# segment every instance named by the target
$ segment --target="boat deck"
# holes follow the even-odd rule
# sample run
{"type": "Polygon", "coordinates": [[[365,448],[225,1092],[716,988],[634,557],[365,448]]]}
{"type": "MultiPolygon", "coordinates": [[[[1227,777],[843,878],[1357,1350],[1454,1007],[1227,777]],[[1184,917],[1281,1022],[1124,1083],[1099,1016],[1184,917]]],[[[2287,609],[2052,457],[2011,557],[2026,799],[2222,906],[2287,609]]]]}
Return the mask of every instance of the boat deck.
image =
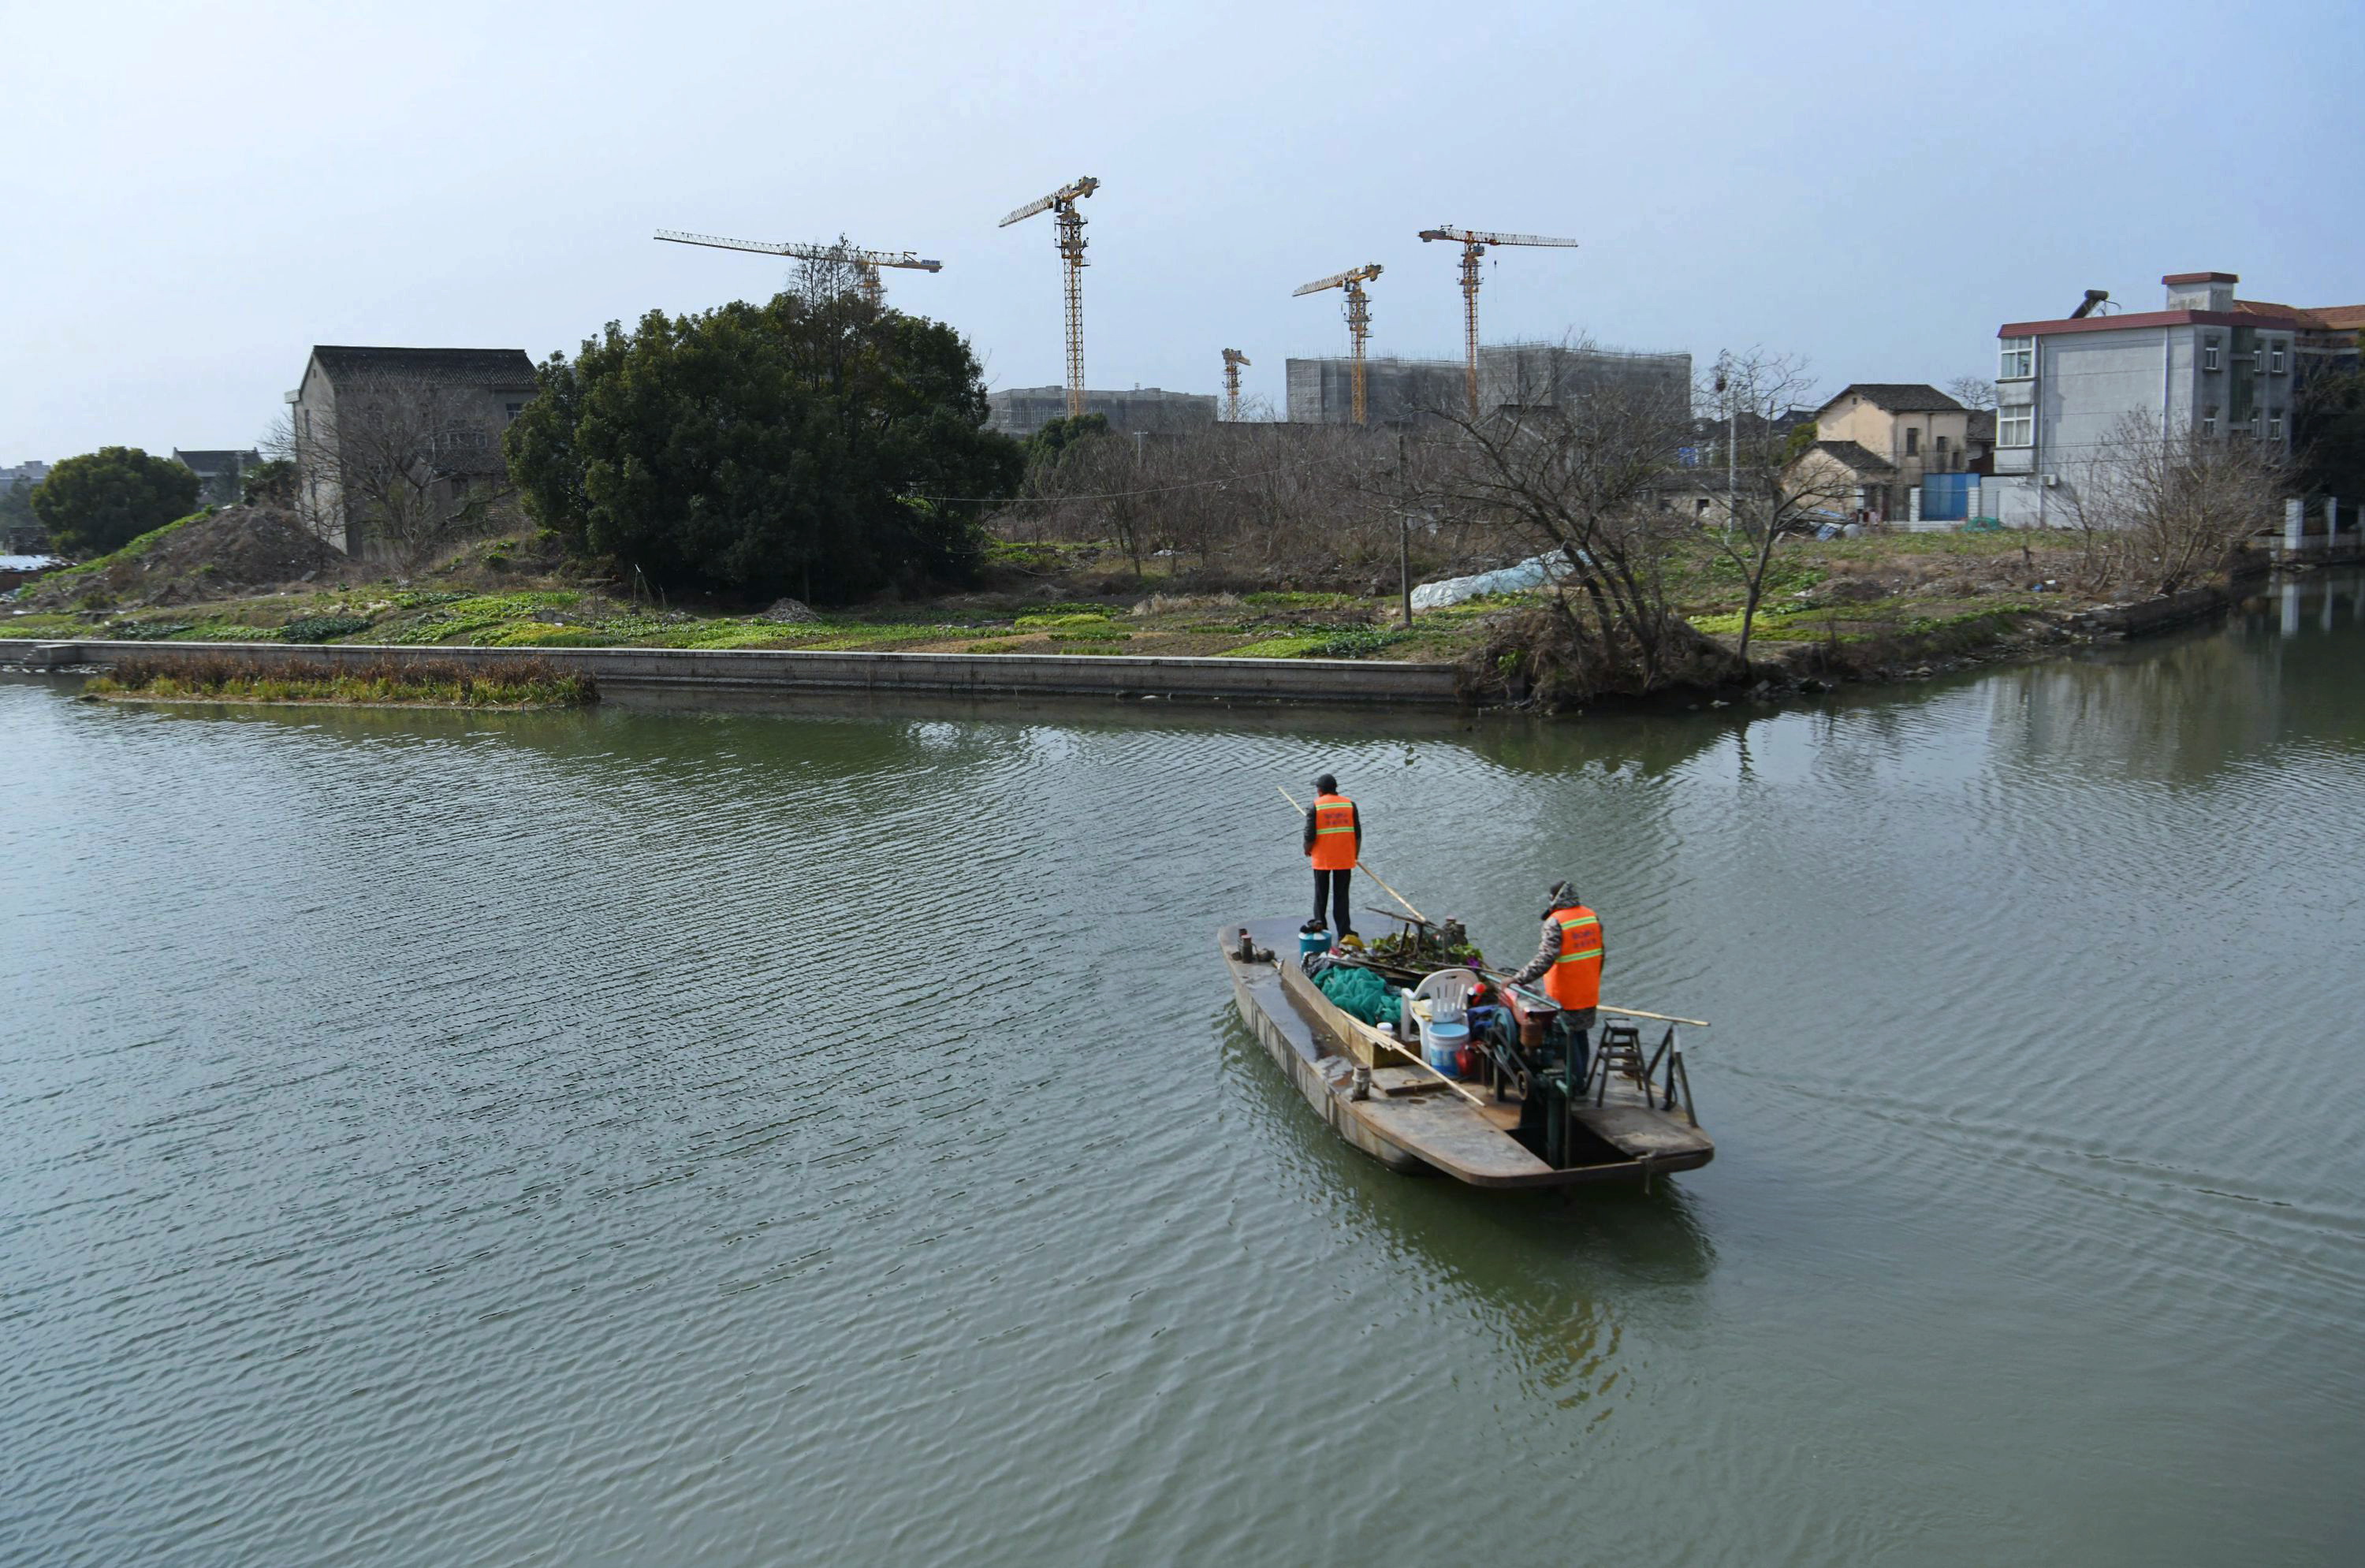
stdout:
{"type": "Polygon", "coordinates": [[[1519,1103],[1496,1100],[1480,1086],[1465,1085],[1482,1103],[1474,1104],[1428,1071],[1410,1066],[1374,1065],[1369,1099],[1354,1101],[1348,1091],[1357,1056],[1371,1059],[1375,1032],[1333,1006],[1296,967],[1297,929],[1288,919],[1228,924],[1217,932],[1243,1015],[1308,1099],[1348,1139],[1399,1170],[1431,1167],[1474,1185],[1491,1187],[1555,1186],[1606,1180],[1627,1180],[1707,1164],[1713,1155],[1713,1143],[1687,1120],[1658,1110],[1630,1082],[1613,1080],[1601,1106],[1581,1105],[1572,1118],[1603,1143],[1609,1158],[1596,1163],[1554,1169],[1508,1135],[1519,1125],[1519,1103]],[[1275,963],[1243,963],[1236,955],[1237,935],[1244,923],[1254,944],[1273,951],[1275,963]]]}

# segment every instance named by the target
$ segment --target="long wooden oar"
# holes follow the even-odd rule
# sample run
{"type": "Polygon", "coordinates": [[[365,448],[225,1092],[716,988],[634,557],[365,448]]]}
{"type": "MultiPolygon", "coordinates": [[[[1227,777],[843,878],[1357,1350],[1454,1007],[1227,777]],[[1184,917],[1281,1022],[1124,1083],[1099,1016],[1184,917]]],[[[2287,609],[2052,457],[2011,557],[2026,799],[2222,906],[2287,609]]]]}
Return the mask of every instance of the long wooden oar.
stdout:
{"type": "MultiPolygon", "coordinates": [[[[1423,924],[1433,924],[1414,905],[1384,879],[1359,857],[1356,868],[1366,874],[1423,924]]],[[[1293,808],[1303,815],[1304,810],[1285,788],[1277,786],[1279,791],[1293,808]]]]}
{"type": "MultiPolygon", "coordinates": [[[[1680,1017],[1600,1003],[1597,1009],[1627,1016],[1639,1017],[1698,1027],[1712,1027],[1709,1021],[1680,1017]]],[[[1481,973],[1505,986],[1516,984],[1508,974],[1482,967],[1481,973]]],[[[1530,987],[1520,986],[1521,991],[1530,991],[1530,987]]]]}
{"type": "Polygon", "coordinates": [[[1394,1051],[1407,1058],[1412,1064],[1447,1086],[1473,1105],[1484,1109],[1487,1103],[1462,1086],[1461,1082],[1432,1067],[1420,1052],[1408,1047],[1395,1037],[1381,1034],[1376,1027],[1347,1014],[1349,1020],[1362,1031],[1373,1045],[1394,1051]]]}

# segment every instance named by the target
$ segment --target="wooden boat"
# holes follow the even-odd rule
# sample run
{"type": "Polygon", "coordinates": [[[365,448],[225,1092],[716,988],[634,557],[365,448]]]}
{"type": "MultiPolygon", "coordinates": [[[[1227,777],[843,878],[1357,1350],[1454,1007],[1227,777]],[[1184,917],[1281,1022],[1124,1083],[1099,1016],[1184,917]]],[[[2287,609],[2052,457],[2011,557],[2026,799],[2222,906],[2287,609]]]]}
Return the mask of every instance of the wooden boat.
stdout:
{"type": "Polygon", "coordinates": [[[1673,1025],[1649,1056],[1638,1048],[1638,1032],[1605,1009],[1595,1044],[1595,1070],[1575,1094],[1563,1092],[1552,1070],[1522,1071],[1517,1050],[1490,1066],[1481,1081],[1456,1085],[1420,1064],[1379,1030],[1344,1012],[1319,990],[1299,963],[1297,924],[1286,918],[1228,924],[1217,933],[1241,1016],[1310,1104],[1352,1145],[1400,1171],[1434,1170],[1480,1188],[1537,1188],[1635,1180],[1706,1166],[1714,1156],[1713,1142],[1699,1128],[1673,1025]],[[1566,1118],[1548,1144],[1538,1129],[1547,1109],[1566,1118]],[[1356,1069],[1369,1070],[1368,1097],[1355,1098],[1356,1069]]]}

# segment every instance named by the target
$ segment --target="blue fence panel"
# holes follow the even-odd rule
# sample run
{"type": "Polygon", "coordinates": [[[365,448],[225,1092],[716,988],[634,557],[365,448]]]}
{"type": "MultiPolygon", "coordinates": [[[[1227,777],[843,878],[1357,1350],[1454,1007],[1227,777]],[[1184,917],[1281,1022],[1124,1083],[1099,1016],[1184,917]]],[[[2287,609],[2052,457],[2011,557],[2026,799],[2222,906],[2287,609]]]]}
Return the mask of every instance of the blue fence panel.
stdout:
{"type": "Polygon", "coordinates": [[[1979,477],[1968,472],[1926,475],[1922,486],[1922,519],[1932,521],[1959,521],[1968,518],[1970,495],[1979,477]]]}

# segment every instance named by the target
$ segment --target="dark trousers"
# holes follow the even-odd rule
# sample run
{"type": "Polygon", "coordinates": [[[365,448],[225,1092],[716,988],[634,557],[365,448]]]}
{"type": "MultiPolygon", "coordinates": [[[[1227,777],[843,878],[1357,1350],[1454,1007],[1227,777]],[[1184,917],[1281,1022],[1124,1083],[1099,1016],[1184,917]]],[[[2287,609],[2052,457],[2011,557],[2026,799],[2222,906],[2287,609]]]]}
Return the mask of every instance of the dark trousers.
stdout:
{"type": "Polygon", "coordinates": [[[1324,922],[1326,902],[1335,913],[1328,924],[1335,937],[1342,937],[1352,933],[1349,896],[1352,869],[1330,870],[1315,869],[1314,873],[1315,884],[1313,920],[1318,923],[1324,922]]]}

